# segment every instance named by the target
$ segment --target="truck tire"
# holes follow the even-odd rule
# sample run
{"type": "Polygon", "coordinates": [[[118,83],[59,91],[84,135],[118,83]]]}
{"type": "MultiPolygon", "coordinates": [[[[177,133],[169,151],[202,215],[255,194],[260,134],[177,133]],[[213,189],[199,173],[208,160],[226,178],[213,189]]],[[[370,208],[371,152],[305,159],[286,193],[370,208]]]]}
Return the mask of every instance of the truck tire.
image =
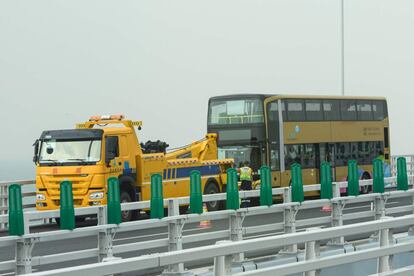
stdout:
{"type": "MultiPolygon", "coordinates": [[[[361,194],[367,194],[371,192],[372,190],[372,186],[364,186],[362,187],[361,188],[361,194]]],[[[364,180],[371,179],[371,177],[368,172],[364,172],[361,178],[361,180],[364,180]]]]}
{"type": "MultiPolygon", "coordinates": [[[[136,210],[129,210],[127,211],[122,211],[121,213],[121,217],[123,222],[132,221],[136,219],[138,211],[136,210]]],[[[120,202],[123,203],[133,202],[130,193],[126,192],[128,191],[122,190],[120,196],[120,202]]]]}
{"type": "MultiPolygon", "coordinates": [[[[217,184],[213,179],[212,181],[208,181],[204,189],[204,194],[212,194],[219,193],[219,189],[217,184]]],[[[210,202],[206,202],[207,207],[208,211],[218,211],[220,206],[219,201],[212,201],[210,202]]]]}
{"type": "MultiPolygon", "coordinates": [[[[121,176],[119,177],[120,189],[120,202],[123,203],[134,202],[138,200],[136,197],[135,190],[135,186],[134,179],[128,176],[121,176]]],[[[130,210],[128,211],[122,211],[121,213],[121,217],[123,222],[132,221],[137,219],[140,212],[139,210],[130,210]]]]}

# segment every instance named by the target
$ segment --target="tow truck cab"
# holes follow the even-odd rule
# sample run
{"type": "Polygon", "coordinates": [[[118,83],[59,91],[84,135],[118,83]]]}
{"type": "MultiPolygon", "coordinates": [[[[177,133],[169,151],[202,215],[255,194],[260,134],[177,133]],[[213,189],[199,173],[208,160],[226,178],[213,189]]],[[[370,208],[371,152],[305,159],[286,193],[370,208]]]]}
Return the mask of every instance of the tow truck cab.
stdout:
{"type": "Polygon", "coordinates": [[[75,207],[82,207],[106,204],[106,185],[108,178],[113,176],[126,178],[130,178],[130,187],[124,190],[130,192],[128,201],[137,200],[139,192],[133,184],[136,183],[136,157],[138,153],[137,140],[132,128],[117,128],[92,129],[84,128],[65,130],[58,130],[44,131],[35,143],[35,150],[34,161],[36,165],[36,185],[37,189],[36,206],[38,210],[47,210],[60,208],[60,182],[64,180],[71,180],[75,207]]]}

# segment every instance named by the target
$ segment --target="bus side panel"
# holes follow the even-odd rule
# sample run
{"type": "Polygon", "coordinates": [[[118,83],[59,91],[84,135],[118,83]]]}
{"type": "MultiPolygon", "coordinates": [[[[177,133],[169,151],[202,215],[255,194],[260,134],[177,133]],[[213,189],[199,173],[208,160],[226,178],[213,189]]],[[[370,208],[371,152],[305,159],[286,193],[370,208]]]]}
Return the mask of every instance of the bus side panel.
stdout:
{"type": "MultiPolygon", "coordinates": [[[[313,168],[310,169],[303,169],[302,172],[303,185],[317,184],[319,183],[317,169],[313,168]]],[[[292,171],[288,170],[282,173],[281,174],[281,187],[289,187],[291,184],[291,172],[292,171]]],[[[316,192],[306,192],[305,195],[308,196],[315,196],[319,195],[319,191],[314,191],[316,192]]]]}
{"type": "Polygon", "coordinates": [[[290,170],[286,170],[286,171],[280,173],[281,175],[281,187],[289,187],[291,180],[291,174],[290,170]]]}
{"type": "Polygon", "coordinates": [[[338,182],[342,182],[347,180],[347,176],[348,172],[347,166],[339,166],[335,168],[336,172],[336,181],[338,182]]]}
{"type": "Polygon", "coordinates": [[[366,121],[362,122],[349,122],[344,121],[340,122],[332,122],[332,141],[338,141],[342,142],[351,141],[384,141],[384,133],[383,128],[380,123],[375,121],[369,122],[366,121]]]}
{"type": "Polygon", "coordinates": [[[298,144],[315,143],[319,143],[322,141],[330,142],[331,138],[331,122],[284,122],[284,138],[285,144],[298,144]]]}
{"type": "Polygon", "coordinates": [[[318,184],[319,182],[319,170],[315,168],[308,168],[306,169],[302,169],[302,173],[303,183],[305,185],[318,184]]]}
{"type": "Polygon", "coordinates": [[[273,188],[280,187],[281,187],[281,175],[280,171],[271,171],[272,186],[273,188]]]}

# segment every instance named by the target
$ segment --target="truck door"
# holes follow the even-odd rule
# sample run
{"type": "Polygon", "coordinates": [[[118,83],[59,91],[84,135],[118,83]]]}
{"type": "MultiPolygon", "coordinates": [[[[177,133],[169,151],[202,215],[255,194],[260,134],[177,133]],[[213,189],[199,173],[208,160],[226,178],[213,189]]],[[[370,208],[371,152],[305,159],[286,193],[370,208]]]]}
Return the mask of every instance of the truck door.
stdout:
{"type": "Polygon", "coordinates": [[[122,161],[120,158],[119,141],[119,137],[117,136],[106,136],[105,139],[105,161],[108,171],[107,178],[114,176],[117,177],[121,174],[123,170],[123,166],[122,161]]]}

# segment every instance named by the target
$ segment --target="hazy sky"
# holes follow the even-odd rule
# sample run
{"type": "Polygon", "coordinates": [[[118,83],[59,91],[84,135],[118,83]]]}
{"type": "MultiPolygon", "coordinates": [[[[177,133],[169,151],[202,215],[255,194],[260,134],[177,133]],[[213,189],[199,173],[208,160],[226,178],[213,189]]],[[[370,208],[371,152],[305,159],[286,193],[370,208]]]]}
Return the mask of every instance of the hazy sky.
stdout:
{"type": "MultiPolygon", "coordinates": [[[[234,93],[325,94],[340,94],[340,0],[221,0],[199,1],[194,0],[108,1],[68,0],[32,1],[0,0],[0,112],[1,118],[0,179],[33,178],[32,143],[44,129],[60,129],[69,128],[95,114],[123,113],[130,119],[144,120],[144,128],[138,135],[142,142],[151,139],[165,140],[173,146],[178,146],[203,137],[206,131],[207,98],[216,95],[234,93]]],[[[414,104],[414,53],[414,0],[345,0],[346,40],[346,94],[351,95],[387,96],[391,125],[392,154],[414,152],[414,104]]]]}

